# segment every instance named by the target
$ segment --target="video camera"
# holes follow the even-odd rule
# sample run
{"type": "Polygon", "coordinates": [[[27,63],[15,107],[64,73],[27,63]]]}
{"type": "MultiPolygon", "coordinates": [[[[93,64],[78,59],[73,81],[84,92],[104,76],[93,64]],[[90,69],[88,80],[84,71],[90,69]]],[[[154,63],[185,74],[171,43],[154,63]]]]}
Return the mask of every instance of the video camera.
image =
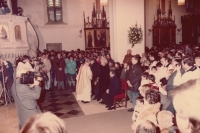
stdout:
{"type": "Polygon", "coordinates": [[[30,72],[26,73],[22,73],[19,81],[20,84],[33,84],[34,82],[34,78],[38,79],[37,78],[37,77],[41,77],[42,79],[42,81],[48,81],[48,77],[46,73],[44,72],[39,72],[41,73],[35,72],[30,72]]]}
{"type": "Polygon", "coordinates": [[[167,84],[168,80],[164,77],[165,78],[160,79],[161,85],[162,86],[168,85],[167,84]]]}
{"type": "Polygon", "coordinates": [[[30,62],[33,62],[39,65],[42,65],[43,63],[41,59],[42,58],[37,57],[33,59],[30,59],[30,62]]]}

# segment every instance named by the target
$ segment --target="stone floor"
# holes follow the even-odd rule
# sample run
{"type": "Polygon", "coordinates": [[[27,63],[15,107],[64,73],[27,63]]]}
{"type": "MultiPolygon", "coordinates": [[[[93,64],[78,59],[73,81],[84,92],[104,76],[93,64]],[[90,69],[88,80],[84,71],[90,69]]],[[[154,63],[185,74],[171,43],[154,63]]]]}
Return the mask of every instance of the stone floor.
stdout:
{"type": "MultiPolygon", "coordinates": [[[[99,104],[99,102],[95,100],[94,102],[94,100],[87,104],[85,104],[80,101],[77,102],[75,98],[76,93],[70,92],[72,91],[68,88],[67,90],[62,90],[52,89],[48,91],[42,93],[42,99],[39,100],[39,105],[41,109],[43,112],[50,111],[59,117],[63,119],[87,115],[95,114],[105,112],[109,112],[105,107],[104,105],[99,104]]],[[[0,106],[0,133],[18,133],[19,131],[17,111],[15,107],[15,106],[14,102],[13,104],[3,105],[0,106]]],[[[132,104],[128,101],[128,108],[131,108],[132,104]]],[[[120,110],[125,108],[123,107],[121,108],[117,108],[117,110],[120,110]]]]}
{"type": "Polygon", "coordinates": [[[70,90],[62,90],[58,91],[57,89],[53,89],[48,91],[47,90],[44,102],[43,101],[40,105],[43,112],[50,111],[54,113],[56,115],[61,118],[67,118],[71,117],[80,116],[84,115],[84,114],[81,109],[74,96],[70,90]]]}
{"type": "MultiPolygon", "coordinates": [[[[45,98],[39,102],[40,108],[41,108],[43,112],[50,111],[56,115],[61,118],[66,118],[80,116],[84,115],[84,114],[81,109],[74,96],[70,90],[69,89],[65,90],[63,90],[51,89],[51,90],[44,92],[43,95],[45,98]]],[[[3,105],[0,106],[0,133],[18,133],[19,129],[18,128],[18,118],[17,113],[14,102],[13,104],[3,105]]]]}

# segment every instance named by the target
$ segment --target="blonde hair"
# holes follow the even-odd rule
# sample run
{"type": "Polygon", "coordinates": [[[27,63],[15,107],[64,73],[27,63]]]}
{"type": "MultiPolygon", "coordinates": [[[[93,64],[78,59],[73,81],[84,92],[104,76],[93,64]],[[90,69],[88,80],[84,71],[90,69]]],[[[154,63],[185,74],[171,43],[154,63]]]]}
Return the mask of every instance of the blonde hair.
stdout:
{"type": "Polygon", "coordinates": [[[166,129],[172,126],[173,124],[172,120],[174,116],[171,112],[166,110],[161,110],[163,111],[158,112],[157,117],[158,124],[160,128],[160,130],[166,129]]]}
{"type": "Polygon", "coordinates": [[[63,120],[59,118],[55,115],[49,112],[45,112],[47,113],[38,114],[31,117],[21,130],[20,133],[67,133],[65,124],[63,120]]]}

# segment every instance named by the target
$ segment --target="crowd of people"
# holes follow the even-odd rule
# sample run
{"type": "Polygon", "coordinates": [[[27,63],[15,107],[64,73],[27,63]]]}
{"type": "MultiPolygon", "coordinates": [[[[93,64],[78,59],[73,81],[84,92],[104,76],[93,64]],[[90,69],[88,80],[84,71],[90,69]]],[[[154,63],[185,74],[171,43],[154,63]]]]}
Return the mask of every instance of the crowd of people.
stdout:
{"type": "MultiPolygon", "coordinates": [[[[185,87],[185,89],[189,89],[192,85],[186,83],[192,80],[198,80],[200,77],[200,71],[199,67],[200,55],[197,50],[192,50],[189,45],[182,46],[178,45],[174,45],[167,47],[160,47],[158,48],[154,47],[142,54],[142,56],[137,55],[133,55],[131,59],[132,63],[128,68],[126,79],[128,84],[128,95],[133,104],[133,108],[127,111],[134,112],[132,117],[133,121],[132,128],[135,132],[137,127],[141,128],[140,124],[148,126],[150,122],[155,127],[159,127],[160,132],[163,132],[175,130],[173,122],[174,122],[173,118],[175,115],[175,108],[177,113],[177,106],[181,106],[178,100],[173,101],[173,97],[175,97],[179,94],[176,91],[176,95],[173,95],[173,91],[174,91],[183,84],[185,83],[189,86],[185,87]],[[163,114],[161,118],[159,114],[163,114]],[[177,104],[173,104],[174,101],[177,104]]],[[[195,126],[193,122],[192,125],[187,118],[188,125],[184,125],[185,130],[179,125],[180,121],[176,121],[180,131],[185,133],[186,129],[192,131],[189,125],[195,126]]],[[[189,102],[187,103],[182,103],[182,105],[187,104],[195,104],[189,102]]],[[[183,108],[180,113],[184,113],[183,108]]],[[[189,109],[190,110],[196,110],[193,108],[189,109]]],[[[183,95],[180,96],[184,99],[183,95]]],[[[186,110],[185,113],[189,113],[186,110]]],[[[182,100],[179,98],[180,102],[182,100]]],[[[187,106],[184,107],[187,108],[187,106]]]]}
{"type": "MultiPolygon", "coordinates": [[[[94,95],[93,100],[96,100],[105,105],[108,110],[114,109],[113,105],[114,97],[122,92],[121,83],[122,80],[126,80],[128,87],[127,94],[133,107],[127,111],[129,112],[133,112],[133,121],[132,128],[135,132],[139,124],[147,120],[151,122],[160,129],[161,133],[167,130],[175,130],[174,125],[175,107],[173,105],[173,98],[172,93],[175,88],[188,81],[198,79],[200,78],[200,55],[197,50],[192,50],[189,45],[172,45],[168,47],[152,47],[151,49],[147,49],[141,56],[137,54],[133,55],[130,49],[129,49],[124,57],[123,63],[115,62],[111,57],[109,51],[105,48],[98,50],[93,49],[86,51],[79,51],[81,50],[66,52],[62,50],[61,55],[67,64],[69,59],[73,60],[76,65],[74,68],[74,78],[69,76],[66,70],[65,85],[67,85],[72,78],[76,84],[77,100],[80,100],[84,103],[89,103],[92,99],[91,95],[94,95]]],[[[50,57],[52,56],[51,52],[47,52],[50,57]]]]}
{"type": "MultiPolygon", "coordinates": [[[[105,105],[108,110],[114,109],[113,105],[114,97],[120,94],[122,90],[121,83],[122,79],[126,81],[128,86],[127,95],[133,107],[127,111],[133,113],[132,119],[133,121],[132,128],[134,131],[139,133],[139,130],[147,130],[144,128],[149,128],[150,133],[150,127],[156,127],[151,131],[159,132],[157,131],[163,132],[175,130],[174,123],[175,110],[183,111],[179,104],[179,101],[173,99],[179,99],[184,96],[186,89],[181,89],[191,87],[192,85],[187,83],[192,81],[196,83],[200,77],[200,55],[198,50],[192,50],[189,45],[172,45],[168,47],[153,47],[150,49],[146,49],[144,53],[141,56],[137,54],[134,56],[129,48],[126,55],[124,56],[123,63],[115,62],[111,57],[110,52],[107,48],[87,50],[83,51],[79,49],[75,50],[58,52],[45,50],[42,52],[38,52],[38,57],[31,59],[26,56],[20,57],[16,62],[16,77],[20,77],[20,74],[26,70],[21,71],[23,67],[30,71],[39,71],[45,73],[48,79],[43,86],[45,90],[56,88],[59,90],[71,89],[72,91],[76,91],[76,99],[82,101],[84,104],[89,103],[93,100],[97,100],[101,104],[105,105]],[[179,88],[183,94],[178,92],[176,88],[179,88]],[[187,84],[184,87],[183,84],[187,84]]],[[[35,108],[35,102],[32,102],[32,106],[27,102],[17,102],[21,93],[14,89],[14,93],[10,94],[10,97],[15,100],[18,109],[21,110],[21,104],[30,108],[33,112],[21,120],[22,127],[25,123],[25,121],[35,113],[36,115],[39,111],[37,105],[35,108]],[[17,98],[16,93],[18,93],[17,98]]],[[[9,76],[12,71],[8,70],[10,63],[2,59],[5,67],[4,73],[6,82],[5,83],[9,81],[9,76]]],[[[30,91],[29,97],[33,96],[35,101],[40,97],[40,89],[27,90],[30,91]]],[[[187,114],[181,114],[180,119],[189,120],[186,122],[194,122],[188,118],[190,117],[185,118],[187,114]]],[[[10,82],[6,87],[9,93],[12,84],[10,82]]],[[[16,84],[13,86],[22,86],[19,88],[27,88],[23,85],[14,83],[16,84]]],[[[190,130],[197,128],[193,124],[190,130]]],[[[34,83],[34,87],[39,85],[34,83]]],[[[11,77],[12,81],[13,82],[13,77],[11,77]]]]}

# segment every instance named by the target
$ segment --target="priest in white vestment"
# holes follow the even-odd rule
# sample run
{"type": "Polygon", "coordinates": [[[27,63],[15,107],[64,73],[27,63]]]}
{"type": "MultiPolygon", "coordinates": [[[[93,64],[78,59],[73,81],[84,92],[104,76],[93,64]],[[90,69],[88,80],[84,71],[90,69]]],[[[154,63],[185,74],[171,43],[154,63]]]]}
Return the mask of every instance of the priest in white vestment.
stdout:
{"type": "Polygon", "coordinates": [[[86,59],[85,63],[80,66],[82,67],[80,67],[76,80],[77,78],[76,89],[77,96],[76,99],[78,100],[82,100],[82,102],[87,103],[91,101],[91,86],[92,72],[89,65],[90,64],[90,60],[88,59],[86,59]]]}

